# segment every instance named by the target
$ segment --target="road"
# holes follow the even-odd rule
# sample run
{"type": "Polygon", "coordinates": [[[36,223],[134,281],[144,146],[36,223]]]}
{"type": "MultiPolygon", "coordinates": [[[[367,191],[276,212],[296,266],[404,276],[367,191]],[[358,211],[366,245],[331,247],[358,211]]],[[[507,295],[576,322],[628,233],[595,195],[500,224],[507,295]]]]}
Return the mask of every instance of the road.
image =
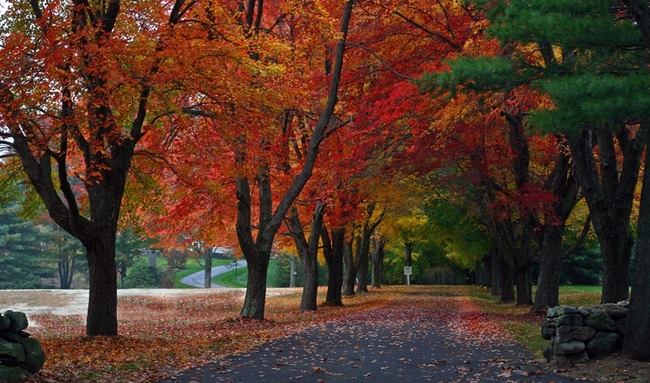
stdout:
{"type": "MultiPolygon", "coordinates": [[[[205,272],[203,270],[184,277],[179,281],[182,283],[189,286],[202,288],[204,285],[205,272]]],[[[217,275],[225,273],[233,270],[233,263],[225,265],[217,266],[212,268],[211,271],[212,278],[216,277],[217,275]]],[[[238,269],[247,266],[246,260],[237,261],[238,269]]],[[[213,283],[212,282],[211,288],[225,288],[228,286],[223,286],[213,283]]]]}

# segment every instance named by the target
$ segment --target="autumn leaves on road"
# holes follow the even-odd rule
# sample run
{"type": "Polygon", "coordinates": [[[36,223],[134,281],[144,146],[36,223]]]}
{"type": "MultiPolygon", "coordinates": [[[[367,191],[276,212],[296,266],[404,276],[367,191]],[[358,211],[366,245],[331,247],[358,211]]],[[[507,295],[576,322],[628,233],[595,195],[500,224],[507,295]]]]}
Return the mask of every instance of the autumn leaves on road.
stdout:
{"type": "Polygon", "coordinates": [[[483,376],[506,382],[511,377],[534,376],[541,383],[540,367],[528,362],[532,357],[513,341],[505,330],[485,317],[471,302],[466,287],[386,287],[347,299],[343,307],[323,306],[316,312],[299,312],[296,308],[300,298],[297,294],[270,298],[268,304],[268,320],[259,321],[236,318],[243,297],[240,292],[172,298],[134,297],[120,298],[120,337],[84,337],[83,317],[45,315],[34,318],[42,326],[30,330],[42,343],[48,357],[45,367],[31,382],[73,382],[78,381],[155,382],[186,371],[180,381],[202,381],[191,377],[204,374],[215,375],[214,381],[238,381],[285,381],[289,379],[314,378],[329,382],[352,378],[363,379],[408,376],[420,381],[471,379],[483,376]]]}

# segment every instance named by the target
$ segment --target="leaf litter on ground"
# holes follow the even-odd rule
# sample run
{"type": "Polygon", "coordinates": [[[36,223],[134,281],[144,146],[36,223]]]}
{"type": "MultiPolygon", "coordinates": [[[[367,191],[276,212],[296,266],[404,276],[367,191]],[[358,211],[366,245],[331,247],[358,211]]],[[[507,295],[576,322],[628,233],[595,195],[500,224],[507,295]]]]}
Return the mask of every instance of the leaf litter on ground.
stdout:
{"type": "MultiPolygon", "coordinates": [[[[80,315],[67,316],[47,314],[33,316],[39,326],[29,330],[41,343],[47,357],[43,370],[29,379],[29,383],[50,382],[108,381],[115,382],[155,382],[185,370],[219,360],[229,355],[242,354],[269,341],[296,333],[310,326],[323,326],[330,322],[361,323],[380,323],[399,339],[408,339],[428,330],[431,325],[447,326],[454,339],[447,344],[434,346],[448,348],[450,355],[454,355],[454,341],[472,346],[499,345],[506,346],[515,342],[514,334],[506,329],[514,321],[521,320],[520,308],[508,315],[508,308],[497,314],[486,312],[485,303],[470,297],[471,286],[387,286],[367,293],[344,298],[344,306],[320,306],[316,312],[299,312],[300,293],[293,290],[290,294],[267,297],[266,320],[260,321],[238,317],[243,298],[243,291],[235,291],[223,294],[205,294],[177,297],[120,297],[118,305],[119,337],[85,337],[85,317],[80,315]],[[400,330],[403,323],[416,323],[415,330],[404,332],[400,330]]],[[[535,327],[537,335],[543,318],[524,315],[524,323],[535,327]]],[[[436,368],[446,364],[445,359],[418,366],[422,368],[436,368]]],[[[483,362],[497,366],[504,363],[497,357],[483,362]]],[[[324,367],[314,365],[316,371],[325,375],[329,373],[324,367]]],[[[468,374],[471,368],[459,368],[459,374],[468,374]]],[[[320,289],[319,300],[324,300],[325,289],[320,289]]],[[[502,372],[504,378],[513,372],[505,368],[502,372]]],[[[544,371],[530,371],[525,374],[542,374],[544,371]]],[[[345,327],[346,331],[354,331],[354,325],[345,327]]],[[[373,333],[363,333],[363,337],[372,337],[373,333]]],[[[580,376],[580,370],[569,371],[580,376]]],[[[302,375],[297,375],[292,379],[300,379],[302,375]]]]}

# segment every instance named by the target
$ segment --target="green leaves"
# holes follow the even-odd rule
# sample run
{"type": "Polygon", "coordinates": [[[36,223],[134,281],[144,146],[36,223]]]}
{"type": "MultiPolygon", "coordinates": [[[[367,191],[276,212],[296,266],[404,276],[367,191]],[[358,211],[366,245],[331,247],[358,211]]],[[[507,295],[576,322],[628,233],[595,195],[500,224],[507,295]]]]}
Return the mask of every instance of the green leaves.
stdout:
{"type": "Polygon", "coordinates": [[[564,131],[571,128],[601,126],[602,124],[615,125],[623,122],[633,124],[647,117],[650,106],[650,75],[646,73],[632,74],[625,76],[619,76],[612,74],[603,74],[585,73],[573,76],[559,78],[540,84],[541,89],[552,97],[556,105],[555,109],[546,109],[539,111],[533,115],[530,121],[535,124],[552,131],[564,131]]]}

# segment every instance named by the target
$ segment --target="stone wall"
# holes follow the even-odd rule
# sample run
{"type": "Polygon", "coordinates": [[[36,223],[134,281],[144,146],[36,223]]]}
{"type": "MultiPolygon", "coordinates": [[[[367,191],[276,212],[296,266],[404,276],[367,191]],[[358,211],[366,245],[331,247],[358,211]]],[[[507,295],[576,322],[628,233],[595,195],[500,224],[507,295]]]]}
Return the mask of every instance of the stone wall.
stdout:
{"type": "Polygon", "coordinates": [[[583,363],[594,357],[611,354],[619,350],[622,345],[626,330],[628,302],[624,301],[616,304],[612,303],[596,305],[589,308],[582,306],[577,308],[563,305],[548,309],[546,321],[543,323],[541,331],[543,338],[551,341],[544,351],[545,358],[550,362],[556,363],[560,367],[569,367],[579,363],[583,363]]]}
{"type": "Polygon", "coordinates": [[[0,315],[0,383],[11,383],[20,381],[20,377],[38,372],[44,363],[45,357],[40,345],[38,341],[30,337],[30,334],[24,331],[28,326],[28,321],[26,315],[21,312],[6,311],[4,315],[0,315]]]}

